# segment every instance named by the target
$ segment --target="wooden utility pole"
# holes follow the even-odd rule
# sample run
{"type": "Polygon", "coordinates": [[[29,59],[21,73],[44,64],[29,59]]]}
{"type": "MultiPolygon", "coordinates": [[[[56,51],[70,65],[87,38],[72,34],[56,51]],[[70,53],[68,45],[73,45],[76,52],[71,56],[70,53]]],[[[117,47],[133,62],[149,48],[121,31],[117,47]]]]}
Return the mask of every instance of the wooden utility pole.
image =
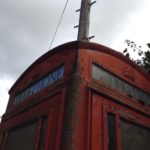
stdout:
{"type": "Polygon", "coordinates": [[[89,32],[90,16],[90,10],[91,6],[97,1],[95,1],[91,3],[91,0],[82,0],[81,3],[81,9],[80,9],[76,11],[80,11],[80,17],[79,21],[78,38],[77,38],[80,42],[81,40],[84,41],[88,41],[90,39],[89,36],[89,32]]]}

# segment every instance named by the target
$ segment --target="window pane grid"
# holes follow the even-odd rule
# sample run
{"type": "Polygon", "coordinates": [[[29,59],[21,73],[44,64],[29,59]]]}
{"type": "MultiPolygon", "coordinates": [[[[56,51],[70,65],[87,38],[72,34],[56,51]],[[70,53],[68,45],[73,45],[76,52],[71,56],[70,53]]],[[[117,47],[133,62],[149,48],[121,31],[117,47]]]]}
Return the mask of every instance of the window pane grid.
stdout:
{"type": "Polygon", "coordinates": [[[32,85],[28,88],[22,92],[16,95],[13,102],[13,106],[15,106],[26,99],[27,97],[32,96],[32,95],[37,93],[47,87],[51,85],[56,82],[63,77],[64,73],[64,66],[62,66],[60,67],[55,70],[51,72],[46,76],[42,78],[42,79],[38,81],[34,84],[32,85]]]}
{"type": "Polygon", "coordinates": [[[124,81],[118,77],[112,74],[108,71],[107,71],[102,68],[97,66],[98,65],[93,64],[92,69],[93,69],[92,71],[92,75],[94,79],[101,81],[106,84],[106,85],[118,90],[121,92],[126,93],[127,95],[132,97],[144,103],[149,104],[150,104],[150,95],[147,93],[141,90],[136,87],[135,87],[129,83],[128,83],[124,81]]]}

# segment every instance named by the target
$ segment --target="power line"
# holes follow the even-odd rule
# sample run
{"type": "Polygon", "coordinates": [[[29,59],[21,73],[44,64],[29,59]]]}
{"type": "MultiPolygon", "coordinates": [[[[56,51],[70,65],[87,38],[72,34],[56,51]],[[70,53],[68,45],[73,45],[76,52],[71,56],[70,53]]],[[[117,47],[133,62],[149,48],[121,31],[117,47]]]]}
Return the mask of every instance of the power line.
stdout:
{"type": "Polygon", "coordinates": [[[49,48],[50,50],[55,39],[57,33],[60,25],[65,12],[66,8],[68,4],[69,0],[66,1],[66,2],[63,10],[60,18],[57,26],[54,34],[52,40],[50,44],[49,48]]]}

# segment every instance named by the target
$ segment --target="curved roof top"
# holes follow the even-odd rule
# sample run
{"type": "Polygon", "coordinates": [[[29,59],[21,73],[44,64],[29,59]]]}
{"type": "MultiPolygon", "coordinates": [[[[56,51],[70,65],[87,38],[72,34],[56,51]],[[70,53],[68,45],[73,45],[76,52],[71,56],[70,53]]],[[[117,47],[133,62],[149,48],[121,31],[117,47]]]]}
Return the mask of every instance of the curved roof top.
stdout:
{"type": "Polygon", "coordinates": [[[140,67],[137,65],[132,61],[128,58],[123,55],[123,54],[112,49],[107,47],[100,44],[90,42],[78,41],[71,41],[73,42],[69,42],[56,47],[53,49],[47,52],[40,57],[27,68],[14,84],[10,90],[9,93],[12,91],[19,81],[23,79],[26,74],[35,66],[46,58],[50,56],[65,50],[80,49],[88,49],[101,52],[104,53],[106,53],[115,57],[122,60],[128,64],[132,66],[145,76],[149,79],[150,79],[149,75],[140,67]]]}

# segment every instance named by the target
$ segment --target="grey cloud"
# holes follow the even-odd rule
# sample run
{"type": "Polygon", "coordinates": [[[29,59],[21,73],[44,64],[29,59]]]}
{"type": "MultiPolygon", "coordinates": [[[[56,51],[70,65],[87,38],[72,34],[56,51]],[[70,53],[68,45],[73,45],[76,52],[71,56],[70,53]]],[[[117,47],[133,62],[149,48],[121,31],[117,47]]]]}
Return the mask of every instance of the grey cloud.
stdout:
{"type": "MultiPolygon", "coordinates": [[[[57,1],[51,0],[25,0],[27,1],[21,0],[11,0],[7,1],[1,1],[0,4],[0,75],[8,75],[12,76],[16,78],[36,59],[41,55],[47,51],[50,44],[51,39],[57,24],[66,0],[61,0],[57,1]]],[[[68,17],[74,18],[69,15],[75,14],[74,12],[75,10],[68,9],[68,15],[66,14],[67,19],[62,23],[61,29],[66,27],[65,23],[69,23],[70,19],[68,17]],[[72,11],[72,13],[69,12],[72,11]]],[[[60,42],[64,42],[65,36],[59,35],[61,38],[60,42]]],[[[68,30],[71,34],[71,30],[70,28],[66,30],[69,36],[68,30]]],[[[73,31],[73,23],[71,27],[73,31]]],[[[74,5],[76,6],[77,1],[74,5]]]]}
{"type": "MultiPolygon", "coordinates": [[[[0,77],[6,75],[10,75],[16,79],[31,63],[41,55],[47,51],[54,32],[63,8],[65,4],[66,0],[9,0],[1,0],[0,5],[0,77]]],[[[115,37],[124,27],[130,13],[139,8],[142,3],[141,0],[97,0],[97,4],[92,7],[91,16],[91,32],[89,32],[97,37],[92,41],[105,44],[110,45],[115,37]]],[[[77,30],[72,27],[78,24],[78,20],[79,14],[74,11],[80,7],[80,0],[72,1],[70,0],[63,20],[53,46],[72,40],[75,40],[77,35],[77,30]]]]}
{"type": "Polygon", "coordinates": [[[95,34],[96,36],[95,40],[100,43],[102,43],[111,46],[111,45],[117,34],[121,33],[125,28],[127,28],[128,23],[131,13],[136,13],[134,12],[139,11],[144,2],[145,1],[137,0],[101,0],[103,1],[98,1],[98,4],[93,7],[92,12],[93,12],[91,16],[91,34],[95,34]]]}

